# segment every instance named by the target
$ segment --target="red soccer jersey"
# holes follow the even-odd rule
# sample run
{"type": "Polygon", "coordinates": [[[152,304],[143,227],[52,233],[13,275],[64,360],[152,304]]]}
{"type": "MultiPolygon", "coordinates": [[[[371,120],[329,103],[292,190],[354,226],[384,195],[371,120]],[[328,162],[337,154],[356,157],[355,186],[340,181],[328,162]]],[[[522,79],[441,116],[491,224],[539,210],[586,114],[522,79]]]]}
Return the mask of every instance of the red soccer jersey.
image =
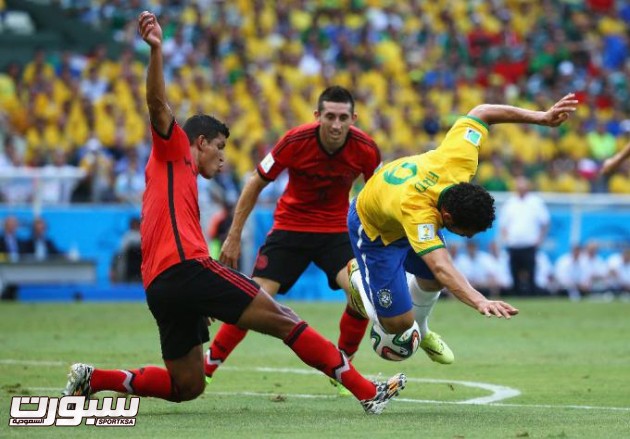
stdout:
{"type": "Polygon", "coordinates": [[[145,289],[149,286],[156,276],[173,265],[186,260],[209,256],[208,247],[201,231],[198,198],[197,179],[198,171],[190,153],[190,144],[186,134],[175,121],[168,136],[163,138],[152,128],[153,147],[145,170],[146,188],[143,196],[141,230],[142,276],[145,289]]]}
{"type": "Polygon", "coordinates": [[[273,229],[304,232],[327,233],[347,232],[347,215],[349,203],[349,193],[354,180],[362,173],[366,179],[371,177],[381,160],[380,153],[376,144],[369,136],[357,128],[351,126],[344,146],[331,155],[322,146],[319,137],[319,129],[320,123],[316,122],[302,125],[288,131],[256,168],[262,178],[272,181],[286,168],[289,173],[288,184],[276,207],[273,229]]]}

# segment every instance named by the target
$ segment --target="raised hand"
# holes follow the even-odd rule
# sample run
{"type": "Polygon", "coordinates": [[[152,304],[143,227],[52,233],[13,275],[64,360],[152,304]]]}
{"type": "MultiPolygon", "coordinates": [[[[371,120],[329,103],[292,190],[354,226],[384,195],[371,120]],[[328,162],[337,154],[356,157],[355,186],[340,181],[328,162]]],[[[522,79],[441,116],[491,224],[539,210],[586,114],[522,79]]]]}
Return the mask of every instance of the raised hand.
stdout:
{"type": "Polygon", "coordinates": [[[139,33],[145,42],[146,41],[152,48],[161,46],[163,35],[162,30],[154,14],[144,10],[139,16],[138,21],[138,29],[139,33]]]}
{"type": "Polygon", "coordinates": [[[545,112],[543,121],[541,121],[541,125],[556,127],[562,124],[568,118],[571,113],[575,112],[579,101],[575,98],[575,94],[571,93],[565,96],[553,105],[550,109],[545,112]]]}

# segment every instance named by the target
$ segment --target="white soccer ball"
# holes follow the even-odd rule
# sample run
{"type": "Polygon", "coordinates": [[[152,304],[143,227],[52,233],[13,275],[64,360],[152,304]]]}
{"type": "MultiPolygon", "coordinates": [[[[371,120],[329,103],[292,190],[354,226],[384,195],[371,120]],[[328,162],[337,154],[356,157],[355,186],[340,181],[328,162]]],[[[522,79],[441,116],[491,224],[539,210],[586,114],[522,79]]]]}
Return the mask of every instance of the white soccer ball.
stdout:
{"type": "Polygon", "coordinates": [[[372,346],[375,352],[381,357],[387,360],[394,361],[402,361],[411,357],[418,349],[421,338],[418,324],[414,321],[413,326],[401,334],[388,334],[377,324],[372,325],[370,336],[372,346]]]}

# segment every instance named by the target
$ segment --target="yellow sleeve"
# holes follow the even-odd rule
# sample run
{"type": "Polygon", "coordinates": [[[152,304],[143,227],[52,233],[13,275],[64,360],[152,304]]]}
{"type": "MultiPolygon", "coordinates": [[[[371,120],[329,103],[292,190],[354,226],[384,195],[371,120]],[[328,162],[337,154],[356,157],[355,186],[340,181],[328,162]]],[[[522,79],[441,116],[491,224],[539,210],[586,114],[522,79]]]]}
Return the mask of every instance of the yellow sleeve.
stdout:
{"type": "Polygon", "coordinates": [[[440,216],[437,208],[431,206],[429,197],[418,195],[409,197],[401,204],[402,216],[402,224],[408,240],[414,251],[420,256],[430,252],[436,249],[446,247],[437,234],[442,225],[440,216]]]}
{"type": "Polygon", "coordinates": [[[460,118],[447,133],[437,150],[445,157],[445,161],[453,168],[458,170],[458,173],[468,174],[470,179],[476,174],[479,157],[479,152],[488,136],[488,126],[482,121],[474,117],[466,116],[460,118]]]}

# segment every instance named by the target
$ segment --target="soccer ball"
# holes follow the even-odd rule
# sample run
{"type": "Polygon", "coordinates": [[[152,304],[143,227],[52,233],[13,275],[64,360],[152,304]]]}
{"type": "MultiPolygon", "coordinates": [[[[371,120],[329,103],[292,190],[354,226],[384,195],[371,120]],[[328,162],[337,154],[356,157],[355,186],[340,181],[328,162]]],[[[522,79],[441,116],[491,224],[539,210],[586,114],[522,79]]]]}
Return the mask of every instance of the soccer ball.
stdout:
{"type": "Polygon", "coordinates": [[[418,324],[414,321],[413,326],[401,334],[387,334],[379,325],[375,324],[371,327],[370,335],[371,343],[374,350],[379,356],[387,360],[394,361],[402,361],[411,357],[418,349],[421,337],[418,324]]]}

